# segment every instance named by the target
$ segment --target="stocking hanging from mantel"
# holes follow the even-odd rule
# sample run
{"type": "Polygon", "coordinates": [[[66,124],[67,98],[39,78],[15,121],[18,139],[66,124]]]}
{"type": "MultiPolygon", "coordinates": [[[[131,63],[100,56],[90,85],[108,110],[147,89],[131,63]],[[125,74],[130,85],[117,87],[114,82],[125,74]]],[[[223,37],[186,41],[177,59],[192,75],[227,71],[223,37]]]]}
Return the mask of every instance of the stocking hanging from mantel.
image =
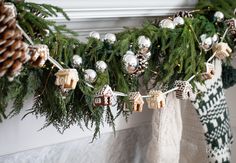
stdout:
{"type": "Polygon", "coordinates": [[[216,59],[214,62],[215,66],[215,74],[213,79],[205,81],[204,85],[197,84],[197,89],[201,92],[201,96],[197,96],[192,102],[198,114],[203,128],[206,141],[207,145],[207,152],[210,163],[230,163],[231,148],[232,140],[232,136],[229,119],[229,113],[228,108],[226,102],[221,76],[222,68],[220,60],[216,59]]]}

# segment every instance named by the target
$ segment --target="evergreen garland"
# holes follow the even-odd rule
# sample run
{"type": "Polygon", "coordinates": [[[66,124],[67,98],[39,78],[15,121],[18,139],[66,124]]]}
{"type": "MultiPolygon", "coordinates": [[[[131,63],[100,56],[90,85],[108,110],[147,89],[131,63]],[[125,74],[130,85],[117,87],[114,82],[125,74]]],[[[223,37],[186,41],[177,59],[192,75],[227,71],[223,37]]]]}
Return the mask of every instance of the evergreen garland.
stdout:
{"type": "MultiPolygon", "coordinates": [[[[27,2],[18,2],[11,0],[5,0],[15,4],[18,14],[18,23],[36,43],[47,44],[50,50],[50,55],[60,62],[66,68],[72,67],[72,56],[76,54],[80,55],[84,61],[82,67],[84,68],[77,68],[80,79],[75,90],[72,90],[66,93],[61,91],[55,84],[55,78],[56,68],[49,63],[40,69],[26,65],[20,76],[17,77],[13,82],[9,82],[5,77],[0,78],[0,87],[1,91],[0,98],[0,120],[8,117],[5,114],[5,109],[9,101],[13,101],[13,109],[9,116],[13,116],[21,111],[23,106],[24,100],[27,95],[34,94],[34,104],[27,114],[33,114],[38,117],[42,116],[46,118],[44,127],[53,125],[61,132],[73,125],[79,125],[81,128],[83,122],[87,128],[95,127],[94,139],[99,135],[100,127],[104,121],[114,127],[114,121],[117,116],[122,114],[127,117],[130,113],[122,110],[124,103],[128,101],[127,97],[118,97],[117,104],[118,115],[113,115],[110,107],[93,107],[93,98],[96,92],[102,88],[105,84],[109,84],[113,90],[126,93],[138,90],[140,81],[139,77],[131,77],[123,72],[121,60],[127,50],[138,51],[138,44],[137,40],[139,36],[143,35],[151,39],[152,44],[151,51],[152,55],[149,61],[149,66],[142,76],[144,84],[148,84],[151,78],[155,80],[152,84],[153,89],[159,85],[173,85],[174,81],[178,79],[187,80],[189,77],[205,70],[205,66],[204,62],[212,55],[210,51],[207,52],[199,48],[199,39],[201,34],[206,33],[210,35],[217,33],[222,35],[227,27],[223,24],[214,24],[213,18],[208,16],[219,10],[223,12],[227,18],[231,18],[236,4],[234,0],[227,1],[219,0],[210,1],[200,0],[196,8],[201,11],[194,13],[194,18],[184,18],[185,24],[173,30],[161,28],[156,24],[152,22],[145,23],[142,28],[127,28],[122,32],[116,34],[118,40],[113,44],[93,38],[88,38],[87,44],[80,42],[71,35],[77,35],[63,26],[57,25],[55,21],[45,19],[62,14],[67,19],[69,19],[65,12],[60,8],[52,5],[31,3],[27,2]],[[103,60],[108,64],[108,68],[105,73],[99,73],[93,89],[87,86],[83,75],[83,69],[91,68],[95,69],[95,63],[99,60],[103,60]],[[104,112],[106,116],[104,120],[104,112]]],[[[233,47],[234,43],[228,35],[225,40],[233,47]]],[[[202,82],[199,76],[194,79],[202,82]]]]}

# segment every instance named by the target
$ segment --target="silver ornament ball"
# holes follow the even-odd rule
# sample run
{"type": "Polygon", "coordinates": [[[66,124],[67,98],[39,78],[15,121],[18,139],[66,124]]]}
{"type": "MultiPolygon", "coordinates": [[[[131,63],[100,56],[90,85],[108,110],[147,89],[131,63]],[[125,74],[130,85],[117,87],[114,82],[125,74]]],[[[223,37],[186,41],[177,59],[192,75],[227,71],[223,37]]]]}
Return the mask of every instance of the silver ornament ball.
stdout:
{"type": "Polygon", "coordinates": [[[143,54],[146,60],[149,60],[151,56],[151,52],[149,51],[148,53],[144,54],[143,54]]]}
{"type": "Polygon", "coordinates": [[[96,64],[96,69],[97,71],[102,73],[106,71],[105,70],[107,69],[107,64],[103,61],[97,61],[96,64]]]}
{"type": "Polygon", "coordinates": [[[92,69],[86,69],[84,72],[84,78],[86,82],[90,83],[94,83],[96,80],[97,75],[96,71],[95,71],[92,69]]]}
{"type": "Polygon", "coordinates": [[[175,25],[173,21],[169,19],[163,19],[159,24],[159,25],[161,28],[165,28],[174,29],[175,27],[175,25]]]}
{"type": "Polygon", "coordinates": [[[214,34],[212,37],[212,40],[214,44],[218,43],[219,42],[219,38],[218,34],[214,34]]]}
{"type": "Polygon", "coordinates": [[[207,37],[207,35],[206,34],[202,34],[200,37],[202,43],[201,43],[203,48],[206,50],[208,50],[212,47],[213,43],[213,41],[212,37],[207,37]]]}
{"type": "Polygon", "coordinates": [[[215,11],[214,18],[215,18],[217,22],[222,22],[224,19],[224,15],[221,11],[217,11],[216,13],[215,11]]]}
{"type": "Polygon", "coordinates": [[[184,25],[185,22],[183,18],[179,16],[177,17],[176,17],[173,19],[174,25],[178,26],[179,25],[184,25]]]}
{"type": "Polygon", "coordinates": [[[139,36],[138,40],[138,44],[140,49],[143,48],[149,48],[151,46],[151,42],[149,38],[144,36],[139,36]]]}
{"type": "Polygon", "coordinates": [[[134,54],[132,51],[127,51],[125,55],[123,57],[123,61],[122,59],[124,67],[124,68],[127,73],[131,74],[135,72],[138,66],[138,59],[134,54]]]}
{"type": "Polygon", "coordinates": [[[91,37],[99,40],[100,38],[100,34],[98,32],[94,31],[93,31],[89,33],[89,37],[91,37]]]}
{"type": "Polygon", "coordinates": [[[78,55],[73,55],[73,59],[72,57],[73,63],[73,67],[76,67],[77,68],[81,66],[82,64],[82,58],[78,55]]]}
{"type": "Polygon", "coordinates": [[[202,42],[207,38],[207,34],[203,34],[200,36],[201,42],[202,42]]]}
{"type": "Polygon", "coordinates": [[[107,33],[104,38],[104,40],[108,41],[110,44],[114,44],[116,40],[116,38],[115,34],[109,33],[107,33]]]}

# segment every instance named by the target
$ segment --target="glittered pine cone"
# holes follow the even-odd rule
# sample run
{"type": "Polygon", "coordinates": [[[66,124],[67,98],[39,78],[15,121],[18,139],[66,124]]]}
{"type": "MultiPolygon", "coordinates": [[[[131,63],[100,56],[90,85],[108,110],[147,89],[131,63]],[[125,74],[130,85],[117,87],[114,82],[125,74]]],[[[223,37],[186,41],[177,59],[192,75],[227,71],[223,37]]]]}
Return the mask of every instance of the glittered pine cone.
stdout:
{"type": "Polygon", "coordinates": [[[28,45],[22,41],[23,37],[22,38],[22,33],[16,26],[16,12],[14,7],[10,4],[4,4],[1,0],[0,5],[0,77],[6,75],[10,78],[12,78],[20,73],[20,71],[22,68],[23,63],[24,63],[29,59],[28,50],[28,45]]]}
{"type": "Polygon", "coordinates": [[[175,18],[176,17],[189,18],[193,18],[193,16],[191,12],[189,11],[180,11],[176,13],[173,17],[175,18]]]}

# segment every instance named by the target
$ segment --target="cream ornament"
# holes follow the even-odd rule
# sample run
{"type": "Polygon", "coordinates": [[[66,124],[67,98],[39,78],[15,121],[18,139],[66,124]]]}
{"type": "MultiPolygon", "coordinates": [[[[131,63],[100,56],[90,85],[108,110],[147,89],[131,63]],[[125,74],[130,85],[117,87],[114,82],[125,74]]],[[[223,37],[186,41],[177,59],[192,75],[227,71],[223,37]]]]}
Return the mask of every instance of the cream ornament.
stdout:
{"type": "Polygon", "coordinates": [[[155,90],[151,90],[148,95],[149,96],[146,100],[149,108],[152,109],[160,109],[164,107],[165,107],[165,103],[166,97],[163,93],[163,92],[155,90]]]}
{"type": "Polygon", "coordinates": [[[206,69],[206,71],[205,72],[201,74],[202,79],[205,80],[212,79],[215,73],[215,69],[214,64],[212,64],[207,62],[205,63],[206,69]]]}
{"type": "Polygon", "coordinates": [[[226,58],[227,57],[229,57],[231,52],[232,52],[232,50],[227,43],[221,42],[219,43],[218,43],[214,45],[212,51],[213,49],[213,53],[215,53],[215,55],[217,58],[222,60],[226,58]]]}
{"type": "Polygon", "coordinates": [[[48,59],[49,55],[49,49],[47,45],[39,44],[35,45],[29,46],[29,52],[31,56],[31,57],[30,61],[33,66],[38,67],[43,67],[45,63],[48,59]]]}
{"type": "Polygon", "coordinates": [[[138,92],[131,92],[128,94],[129,100],[130,104],[131,102],[132,109],[133,111],[138,112],[142,112],[143,109],[144,101],[140,93],[138,92]]]}
{"type": "Polygon", "coordinates": [[[184,81],[178,80],[176,81],[175,82],[175,87],[179,87],[178,88],[176,91],[176,97],[179,99],[186,100],[191,98],[193,94],[192,90],[192,86],[188,81],[184,81]]]}
{"type": "Polygon", "coordinates": [[[99,92],[97,92],[94,98],[94,103],[93,101],[94,106],[108,106],[112,105],[113,92],[110,86],[109,85],[105,85],[99,92]]]}
{"type": "Polygon", "coordinates": [[[75,89],[78,81],[79,81],[78,73],[76,69],[63,69],[61,70],[60,70],[55,74],[56,78],[55,84],[59,86],[63,89],[68,90],[75,89]]]}

